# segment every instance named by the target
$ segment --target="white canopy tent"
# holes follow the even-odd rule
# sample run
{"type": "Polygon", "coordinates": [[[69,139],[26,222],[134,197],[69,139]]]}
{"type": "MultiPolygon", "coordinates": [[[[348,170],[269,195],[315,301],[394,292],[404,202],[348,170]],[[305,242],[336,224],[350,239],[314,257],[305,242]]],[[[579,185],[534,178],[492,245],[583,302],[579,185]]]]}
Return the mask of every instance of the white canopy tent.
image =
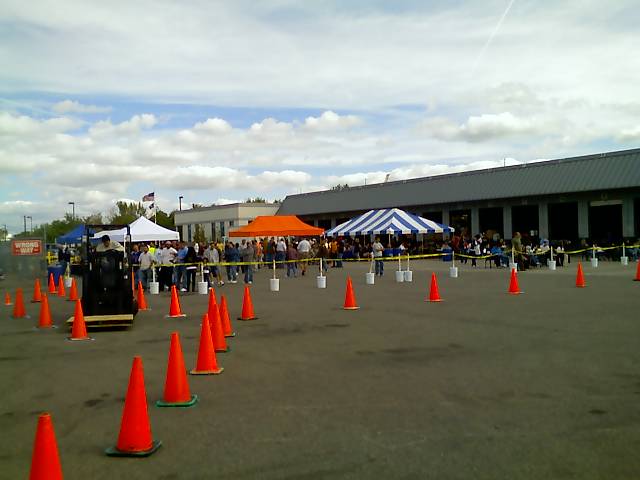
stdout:
{"type": "MultiPolygon", "coordinates": [[[[144,217],[140,217],[129,225],[132,242],[154,241],[179,240],[179,236],[178,232],[165,228],[152,222],[144,217]]],[[[126,234],[126,228],[121,229],[104,231],[94,234],[92,238],[99,239],[104,235],[108,235],[111,239],[122,243],[126,234]]]]}

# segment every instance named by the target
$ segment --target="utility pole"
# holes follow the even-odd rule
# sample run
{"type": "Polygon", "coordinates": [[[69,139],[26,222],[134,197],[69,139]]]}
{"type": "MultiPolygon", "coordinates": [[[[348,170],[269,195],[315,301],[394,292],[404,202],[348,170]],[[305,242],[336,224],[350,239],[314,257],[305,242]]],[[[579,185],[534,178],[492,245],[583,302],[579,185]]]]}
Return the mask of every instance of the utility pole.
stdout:
{"type": "Polygon", "coordinates": [[[27,216],[25,215],[23,216],[24,226],[23,233],[27,234],[25,233],[27,232],[26,225],[26,220],[27,216]]]}

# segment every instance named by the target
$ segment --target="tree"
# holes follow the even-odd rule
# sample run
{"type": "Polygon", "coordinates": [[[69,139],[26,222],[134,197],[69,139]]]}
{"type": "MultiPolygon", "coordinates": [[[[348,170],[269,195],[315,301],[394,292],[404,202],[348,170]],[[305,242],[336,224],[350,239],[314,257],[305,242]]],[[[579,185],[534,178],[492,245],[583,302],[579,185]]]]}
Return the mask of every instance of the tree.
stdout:
{"type": "Polygon", "coordinates": [[[339,191],[344,190],[349,188],[349,185],[345,183],[344,185],[340,184],[338,184],[330,188],[331,191],[339,191]]]}
{"type": "Polygon", "coordinates": [[[83,223],[91,225],[98,225],[103,224],[103,221],[102,214],[98,212],[99,213],[94,213],[87,216],[82,219],[83,223]]]}
{"type": "Polygon", "coordinates": [[[145,208],[140,202],[128,202],[118,201],[111,211],[108,219],[110,224],[129,224],[145,214],[145,208]]]}
{"type": "Polygon", "coordinates": [[[196,224],[193,239],[194,242],[199,243],[206,243],[206,238],[205,234],[204,229],[201,224],[196,224]]]}
{"type": "Polygon", "coordinates": [[[166,228],[173,229],[175,228],[174,217],[174,211],[169,214],[159,209],[156,212],[156,223],[166,228]]]}
{"type": "Polygon", "coordinates": [[[245,203],[267,203],[266,199],[265,199],[261,197],[253,197],[255,198],[250,197],[245,200],[245,203]]]}

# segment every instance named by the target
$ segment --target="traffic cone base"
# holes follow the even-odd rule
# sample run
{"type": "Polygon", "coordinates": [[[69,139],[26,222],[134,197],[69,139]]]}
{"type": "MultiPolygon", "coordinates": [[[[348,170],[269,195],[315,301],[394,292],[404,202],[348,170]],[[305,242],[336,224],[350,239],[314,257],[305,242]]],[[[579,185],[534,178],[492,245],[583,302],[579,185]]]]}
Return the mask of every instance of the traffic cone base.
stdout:
{"type": "Polygon", "coordinates": [[[444,300],[440,299],[427,299],[426,301],[434,303],[442,302],[444,300]]]}
{"type": "Polygon", "coordinates": [[[78,341],[95,341],[95,338],[87,336],[88,337],[80,338],[67,337],[66,340],[69,341],[73,342],[78,341]]]}
{"type": "Polygon", "coordinates": [[[189,374],[194,375],[214,375],[222,373],[224,370],[223,366],[213,370],[199,371],[195,369],[190,370],[189,374]]]}
{"type": "Polygon", "coordinates": [[[260,317],[254,316],[250,318],[244,318],[238,317],[237,320],[243,321],[247,321],[256,320],[260,317]]]}
{"type": "Polygon", "coordinates": [[[105,453],[107,456],[120,457],[145,457],[149,456],[157,451],[161,446],[162,442],[158,440],[152,441],[152,446],[149,450],[143,451],[131,452],[125,451],[121,451],[115,447],[106,448],[105,453]]]}
{"type": "Polygon", "coordinates": [[[358,306],[351,306],[349,307],[343,307],[344,310],[356,310],[361,308],[358,306]]]}
{"type": "Polygon", "coordinates": [[[173,403],[169,402],[165,402],[161,400],[156,401],[156,407],[169,407],[186,408],[190,407],[195,406],[199,399],[196,394],[191,394],[191,400],[187,402],[177,402],[173,403]]]}
{"type": "Polygon", "coordinates": [[[228,345],[227,344],[226,348],[222,349],[223,348],[216,348],[214,349],[216,353],[227,353],[231,351],[231,347],[228,345]]]}

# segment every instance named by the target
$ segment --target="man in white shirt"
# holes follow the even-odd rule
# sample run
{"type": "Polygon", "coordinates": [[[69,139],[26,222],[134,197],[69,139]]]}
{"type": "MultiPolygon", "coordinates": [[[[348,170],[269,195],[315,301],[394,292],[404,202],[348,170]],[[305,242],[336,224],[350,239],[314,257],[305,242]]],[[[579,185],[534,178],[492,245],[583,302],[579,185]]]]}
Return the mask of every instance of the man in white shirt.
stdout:
{"type": "Polygon", "coordinates": [[[299,254],[298,257],[301,267],[302,275],[305,275],[308,264],[307,260],[310,256],[311,246],[310,242],[306,239],[302,239],[298,244],[297,249],[299,254]]]}
{"type": "Polygon", "coordinates": [[[380,242],[379,237],[376,237],[374,242],[372,246],[373,254],[375,261],[375,271],[376,275],[382,276],[384,271],[384,264],[382,260],[384,247],[380,242]]]}
{"type": "Polygon", "coordinates": [[[139,278],[142,284],[143,289],[147,290],[149,280],[151,276],[152,272],[151,268],[153,263],[153,259],[150,253],[147,245],[143,245],[142,250],[139,256],[138,261],[140,266],[139,271],[139,278]]]}
{"type": "Polygon", "coordinates": [[[173,265],[177,254],[177,250],[171,246],[171,242],[167,242],[160,252],[160,261],[161,265],[160,270],[160,289],[163,290],[165,285],[167,289],[171,291],[173,271],[173,265]]]}
{"type": "MultiPolygon", "coordinates": [[[[276,245],[276,261],[284,261],[286,258],[286,248],[287,250],[286,244],[283,237],[280,237],[276,245]]],[[[280,264],[276,267],[279,268],[284,268],[284,264],[280,264]]]]}

